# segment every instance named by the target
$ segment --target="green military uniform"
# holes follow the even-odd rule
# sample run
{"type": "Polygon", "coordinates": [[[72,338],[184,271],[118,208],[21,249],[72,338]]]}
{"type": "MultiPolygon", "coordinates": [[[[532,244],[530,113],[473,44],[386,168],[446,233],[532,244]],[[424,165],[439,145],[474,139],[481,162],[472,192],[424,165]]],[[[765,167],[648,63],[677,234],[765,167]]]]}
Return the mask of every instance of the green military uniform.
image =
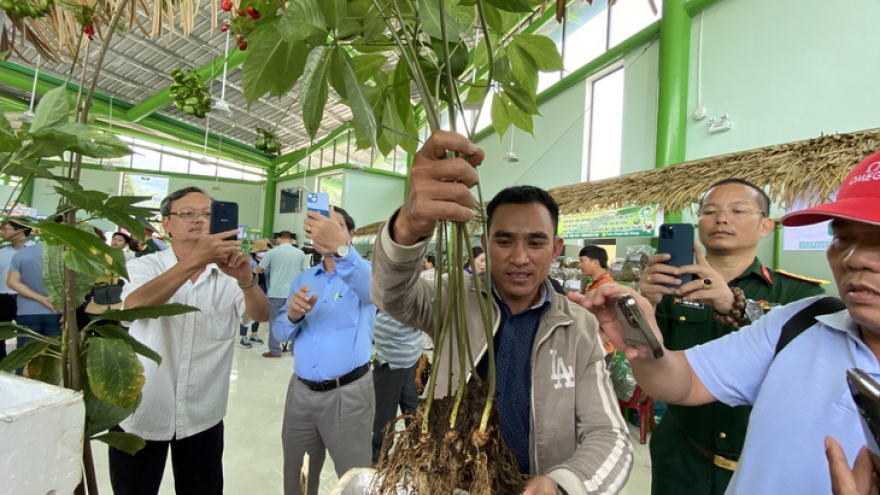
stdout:
{"type": "MultiPolygon", "coordinates": [[[[670,405],[650,442],[652,465],[652,495],[676,495],[695,494],[704,495],[723,494],[733,474],[733,469],[742,449],[751,406],[732,407],[716,402],[707,405],[692,407],[670,405]]],[[[671,350],[684,350],[715,339],[737,330],[733,327],[720,325],[714,319],[713,306],[687,302],[683,303],[673,296],[664,296],[656,311],[658,323],[664,337],[665,347],[671,350]]],[[[756,259],[752,265],[741,275],[730,282],[729,286],[741,288],[748,299],[777,304],[785,304],[824,292],[818,282],[788,274],[772,273],[756,259]]]]}

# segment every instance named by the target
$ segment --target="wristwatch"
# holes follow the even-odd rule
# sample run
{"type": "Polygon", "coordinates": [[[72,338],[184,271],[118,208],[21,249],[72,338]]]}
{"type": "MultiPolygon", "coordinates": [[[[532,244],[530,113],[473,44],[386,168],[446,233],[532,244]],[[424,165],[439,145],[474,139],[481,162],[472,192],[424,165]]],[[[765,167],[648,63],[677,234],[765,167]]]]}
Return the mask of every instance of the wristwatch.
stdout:
{"type": "Polygon", "coordinates": [[[346,244],[343,244],[338,247],[333,255],[333,256],[337,258],[341,258],[345,256],[349,253],[350,249],[350,245],[346,244]]]}
{"type": "Polygon", "coordinates": [[[738,323],[740,327],[749,325],[755,322],[765,315],[765,311],[757,301],[748,298],[745,302],[745,306],[743,312],[743,316],[738,323]]]}

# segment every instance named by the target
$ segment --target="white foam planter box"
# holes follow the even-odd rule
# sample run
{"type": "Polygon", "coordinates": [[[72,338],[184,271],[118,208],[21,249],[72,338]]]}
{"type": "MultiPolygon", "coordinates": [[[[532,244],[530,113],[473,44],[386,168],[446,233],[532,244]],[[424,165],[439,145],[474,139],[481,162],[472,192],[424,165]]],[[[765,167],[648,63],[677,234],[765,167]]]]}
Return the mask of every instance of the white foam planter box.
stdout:
{"type": "Polygon", "coordinates": [[[81,393],[6,373],[0,373],[0,476],[3,493],[22,495],[70,495],[82,479],[82,447],[84,428],[85,408],[81,393]]]}

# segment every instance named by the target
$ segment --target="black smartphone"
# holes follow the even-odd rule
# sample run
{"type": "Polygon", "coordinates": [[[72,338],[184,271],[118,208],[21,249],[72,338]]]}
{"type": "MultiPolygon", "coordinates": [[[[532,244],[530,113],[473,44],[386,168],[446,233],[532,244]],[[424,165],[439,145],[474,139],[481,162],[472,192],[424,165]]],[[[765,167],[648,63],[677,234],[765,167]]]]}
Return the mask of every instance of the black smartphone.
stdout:
{"type": "Polygon", "coordinates": [[[857,368],[847,369],[847,380],[856,406],[860,414],[867,446],[873,454],[880,455],[880,418],[880,384],[866,372],[857,368]]]}
{"type": "MultiPolygon", "coordinates": [[[[238,214],[238,204],[234,202],[218,201],[213,201],[211,205],[211,210],[210,233],[214,234],[234,229],[238,229],[239,225],[238,214]]],[[[237,240],[237,234],[224,239],[227,240],[237,240]]]]}
{"type": "Polygon", "coordinates": [[[625,294],[616,299],[616,307],[618,318],[624,329],[624,339],[628,345],[634,345],[638,344],[646,346],[650,348],[655,358],[663,357],[663,348],[650,326],[636,301],[631,295],[625,294]]]}
{"type": "MultiPolygon", "coordinates": [[[[679,267],[693,264],[694,227],[690,224],[661,224],[657,253],[663,253],[670,254],[671,258],[664,263],[672,266],[679,267]]],[[[683,284],[690,282],[693,278],[693,274],[681,274],[680,278],[683,284]]],[[[678,285],[665,284],[670,287],[678,287],[678,285]]]]}

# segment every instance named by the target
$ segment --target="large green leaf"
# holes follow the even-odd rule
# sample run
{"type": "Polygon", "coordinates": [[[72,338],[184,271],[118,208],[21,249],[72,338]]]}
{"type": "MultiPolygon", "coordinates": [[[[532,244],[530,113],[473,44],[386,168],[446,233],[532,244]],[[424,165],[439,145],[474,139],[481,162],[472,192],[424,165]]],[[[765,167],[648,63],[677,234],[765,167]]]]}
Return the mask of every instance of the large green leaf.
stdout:
{"type": "MultiPolygon", "coordinates": [[[[123,277],[127,276],[127,272],[125,268],[125,260],[123,250],[111,248],[111,254],[95,255],[88,255],[81,251],[73,250],[68,250],[64,252],[63,257],[66,266],[78,273],[77,285],[86,288],[82,293],[83,298],[94,283],[94,279],[98,277],[120,276],[123,277]],[[114,266],[123,268],[111,269],[114,266]]],[[[77,300],[82,300],[79,291],[77,294],[77,300]]]]}
{"type": "Polygon", "coordinates": [[[502,10],[488,3],[483,5],[487,23],[494,34],[502,35],[510,31],[515,28],[519,21],[519,16],[516,14],[502,10]]]}
{"type": "MultiPolygon", "coordinates": [[[[445,4],[446,14],[446,26],[447,38],[450,43],[458,42],[463,34],[469,31],[474,25],[476,17],[475,6],[461,5],[459,0],[447,0],[445,4]]],[[[418,0],[417,8],[423,31],[433,38],[442,39],[440,0],[418,0]]]]}
{"type": "Polygon", "coordinates": [[[57,123],[67,121],[71,111],[71,107],[68,96],[66,87],[62,86],[51,90],[42,97],[36,107],[33,121],[30,128],[30,132],[32,133],[44,127],[50,126],[57,123]]]}
{"type": "Polygon", "coordinates": [[[30,360],[44,352],[49,345],[45,342],[34,340],[28,340],[23,346],[12,351],[0,362],[0,371],[12,372],[26,365],[30,360]]]}
{"type": "Polygon", "coordinates": [[[491,116],[492,126],[498,134],[501,140],[508,130],[510,125],[510,120],[507,114],[507,104],[508,100],[503,99],[500,94],[496,93],[493,99],[491,109],[491,116]]]}
{"type": "Polygon", "coordinates": [[[55,164],[42,163],[38,163],[37,159],[29,159],[18,157],[20,158],[3,167],[3,174],[25,178],[36,177],[51,179],[53,176],[52,170],[55,164]]]}
{"type": "Polygon", "coordinates": [[[547,0],[486,0],[489,4],[503,11],[521,13],[530,13],[537,9],[540,5],[547,0]]]}
{"type": "Polygon", "coordinates": [[[318,4],[318,0],[292,0],[287,9],[278,21],[277,28],[279,34],[286,40],[290,42],[300,41],[304,41],[313,36],[319,35],[328,36],[329,34],[327,23],[318,4]]]}
{"type": "Polygon", "coordinates": [[[115,448],[123,451],[129,454],[133,455],[146,446],[146,441],[142,438],[131,433],[114,431],[93,438],[93,440],[97,440],[105,443],[115,448]]]}
{"type": "MultiPolygon", "coordinates": [[[[452,77],[456,78],[462,74],[467,70],[470,61],[467,46],[463,41],[455,43],[449,43],[449,54],[452,77]]],[[[445,57],[441,40],[433,39],[432,43],[437,55],[437,59],[441,61],[442,72],[441,76],[446,82],[445,65],[445,57]]]]}
{"type": "Polygon", "coordinates": [[[130,232],[138,233],[143,232],[143,228],[152,228],[147,221],[158,213],[158,209],[138,206],[134,204],[152,199],[148,197],[118,196],[113,196],[106,200],[102,208],[93,212],[96,216],[101,217],[125,229],[130,232]]]}
{"type": "Polygon", "coordinates": [[[61,186],[57,186],[54,188],[57,193],[68,200],[71,205],[77,208],[91,212],[97,211],[101,209],[108,196],[107,194],[99,191],[89,190],[85,190],[79,183],[66,183],[61,186]]]}
{"type": "Polygon", "coordinates": [[[123,408],[133,405],[139,399],[143,385],[145,381],[143,364],[139,360],[131,346],[125,341],[114,339],[89,339],[87,366],[88,378],[90,389],[98,399],[123,408]]]}
{"type": "Polygon", "coordinates": [[[507,107],[507,115],[512,125],[528,133],[533,134],[533,115],[528,112],[522,111],[515,103],[511,103],[508,97],[510,93],[503,93],[498,96],[506,101],[507,107]]]}
{"type": "Polygon", "coordinates": [[[335,47],[317,46],[309,53],[304,72],[300,95],[304,125],[310,138],[314,139],[321,124],[324,110],[329,95],[327,76],[329,63],[328,62],[333,53],[335,47]]]}
{"type": "Polygon", "coordinates": [[[64,285],[63,281],[64,267],[63,252],[65,248],[61,245],[49,245],[47,244],[43,246],[42,273],[43,285],[53,306],[57,308],[63,308],[64,302],[64,285]]]}
{"type": "Polygon", "coordinates": [[[348,104],[352,111],[353,117],[352,122],[359,139],[367,140],[371,143],[375,143],[376,137],[376,119],[372,108],[368,102],[363,92],[363,86],[359,81],[354,69],[353,64],[347,53],[343,50],[338,50],[338,53],[343,56],[342,61],[343,76],[346,88],[348,104]]]}
{"type": "Polygon", "coordinates": [[[351,58],[351,62],[359,83],[362,84],[369,80],[374,74],[380,71],[388,61],[388,57],[380,54],[362,54],[351,58]]]}
{"type": "Polygon", "coordinates": [[[132,321],[140,319],[154,319],[166,316],[173,316],[183,314],[190,312],[200,311],[198,308],[177,303],[170,304],[150,305],[142,306],[130,309],[117,310],[113,310],[106,312],[101,315],[101,320],[124,321],[132,321]]]}
{"type": "Polygon", "coordinates": [[[512,36],[511,46],[529,55],[539,71],[546,72],[558,71],[564,69],[564,63],[555,42],[546,36],[542,35],[524,34],[518,34],[512,36]]]}
{"type": "Polygon", "coordinates": [[[525,51],[510,45],[507,49],[511,67],[511,77],[499,77],[498,80],[503,83],[515,81],[528,91],[532,91],[536,92],[538,83],[538,69],[536,63],[529,54],[525,51]]]}
{"type": "Polygon", "coordinates": [[[466,104],[481,104],[484,100],[488,91],[488,80],[484,78],[474,82],[470,85],[464,102],[466,104]]]}
{"type": "Polygon", "coordinates": [[[305,64],[308,49],[304,41],[288,41],[280,36],[276,25],[270,25],[263,29],[258,30],[249,39],[249,46],[248,55],[242,66],[242,81],[243,89],[249,105],[266,94],[279,97],[290,91],[302,75],[305,64]]]}
{"type": "Polygon", "coordinates": [[[538,115],[539,112],[535,97],[527,91],[513,83],[507,83],[500,86],[501,91],[505,94],[518,109],[531,115],[538,115]]]}
{"type": "Polygon", "coordinates": [[[130,406],[123,408],[110,404],[99,399],[92,392],[87,392],[84,396],[86,411],[86,430],[85,435],[89,438],[118,424],[123,420],[132,414],[140,402],[140,399],[130,406]]]}
{"type": "Polygon", "coordinates": [[[320,0],[318,2],[324,18],[328,26],[331,30],[337,30],[342,25],[346,15],[346,0],[320,0]]]}
{"type": "Polygon", "coordinates": [[[17,137],[15,132],[2,110],[2,106],[0,106],[0,152],[11,152],[19,149],[21,145],[21,141],[17,137]]]}
{"type": "Polygon", "coordinates": [[[344,59],[346,56],[345,50],[335,50],[329,63],[328,72],[328,80],[333,89],[337,92],[342,100],[347,100],[347,87],[346,87],[344,74],[345,70],[345,63],[344,59]]]}
{"type": "MultiPolygon", "coordinates": [[[[118,325],[97,325],[88,327],[101,335],[105,338],[110,338],[120,340],[128,343],[133,348],[135,352],[144,356],[154,361],[158,364],[161,364],[162,358],[157,352],[140,342],[129,334],[128,330],[118,325]]],[[[90,341],[97,337],[89,337],[90,341]]],[[[101,321],[101,317],[95,319],[101,321]]]]}
{"type": "Polygon", "coordinates": [[[50,127],[45,127],[27,136],[32,139],[25,141],[21,156],[23,160],[53,157],[61,157],[63,153],[77,144],[77,137],[50,127]]]}
{"type": "Polygon", "coordinates": [[[120,252],[106,244],[103,239],[98,238],[93,232],[46,220],[36,223],[48,245],[66,245],[70,251],[75,252],[84,257],[92,258],[91,264],[96,267],[100,267],[104,275],[121,274],[126,273],[124,262],[113,254],[120,252]],[[105,255],[99,257],[99,253],[105,255]]]}
{"type": "Polygon", "coordinates": [[[63,378],[62,374],[61,361],[58,357],[43,354],[37,356],[30,360],[27,366],[27,377],[56,386],[62,385],[63,378]]]}
{"type": "Polygon", "coordinates": [[[131,154],[131,149],[114,134],[102,131],[85,124],[68,122],[61,122],[48,126],[42,127],[37,130],[32,130],[29,135],[34,141],[35,151],[43,156],[55,156],[57,148],[95,158],[112,158],[124,156],[131,154]]]}

